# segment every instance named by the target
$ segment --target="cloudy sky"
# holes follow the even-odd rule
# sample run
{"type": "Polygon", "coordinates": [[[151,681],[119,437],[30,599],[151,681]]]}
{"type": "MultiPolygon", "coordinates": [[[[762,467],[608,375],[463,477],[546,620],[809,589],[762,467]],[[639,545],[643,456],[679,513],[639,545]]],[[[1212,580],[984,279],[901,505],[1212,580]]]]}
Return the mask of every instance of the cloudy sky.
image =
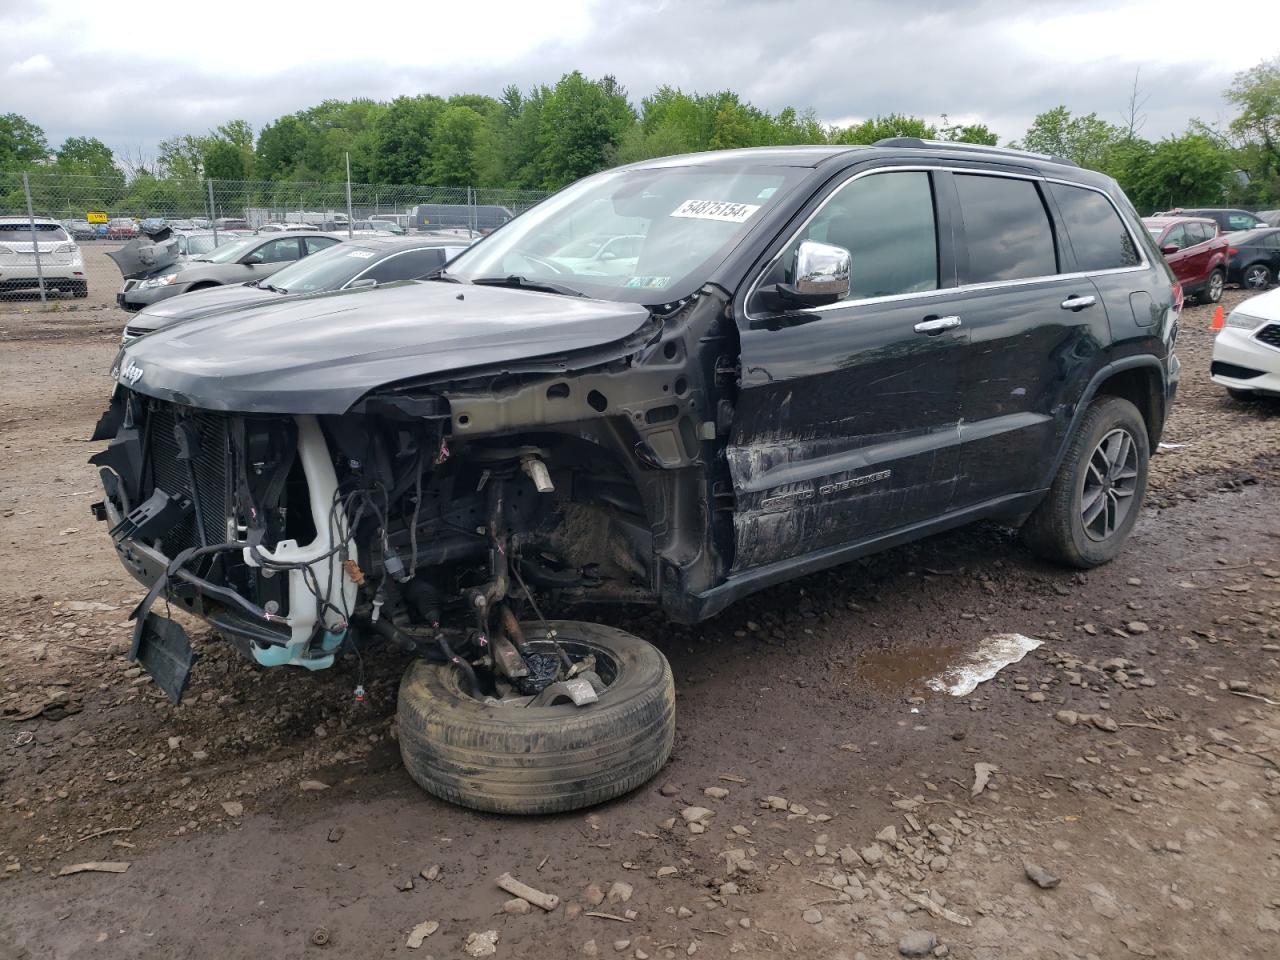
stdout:
{"type": "Polygon", "coordinates": [[[42,125],[55,148],[67,135],[96,135],[119,153],[152,152],[157,141],[175,133],[198,133],[237,116],[257,126],[322,99],[468,91],[496,94],[509,82],[525,88],[576,68],[593,77],[612,72],[636,101],[664,82],[695,92],[731,88],[763,108],[813,107],[822,121],[843,123],[890,111],[986,122],[1006,141],[1018,137],[1035,114],[1059,103],[1119,123],[1138,67],[1146,100],[1146,137],[1179,133],[1192,115],[1211,121],[1230,116],[1220,94],[1233,75],[1278,52],[1274,29],[1216,31],[1215,43],[1199,35],[1208,7],[1183,0],[1076,2],[1029,0],[977,0],[964,4],[935,0],[681,0],[633,3],[601,0],[499,0],[390,4],[244,2],[182,3],[147,6],[77,0],[0,0],[0,113],[15,111],[42,125]]]}

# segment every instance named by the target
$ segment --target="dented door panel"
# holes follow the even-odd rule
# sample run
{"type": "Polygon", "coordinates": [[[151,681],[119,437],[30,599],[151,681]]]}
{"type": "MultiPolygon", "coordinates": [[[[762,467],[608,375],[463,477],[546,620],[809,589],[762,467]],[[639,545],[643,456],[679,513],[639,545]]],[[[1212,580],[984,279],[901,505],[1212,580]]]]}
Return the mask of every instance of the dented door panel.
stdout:
{"type": "Polygon", "coordinates": [[[943,513],[949,505],[959,462],[959,379],[956,354],[968,338],[963,327],[929,336],[913,329],[923,318],[951,313],[953,290],[934,295],[829,308],[789,321],[751,320],[741,332],[742,386],[727,456],[737,499],[735,571],[874,535],[943,513]]]}
{"type": "Polygon", "coordinates": [[[1007,495],[1035,490],[1044,482],[1044,464],[1052,460],[1063,438],[1089,371],[1097,368],[1108,335],[1106,310],[1094,284],[1086,277],[1038,281],[969,293],[963,312],[970,339],[960,357],[962,376],[961,468],[954,505],[961,508],[1007,495]],[[1065,310],[1061,304],[1076,299],[1085,303],[1092,296],[1093,306],[1065,310]]]}

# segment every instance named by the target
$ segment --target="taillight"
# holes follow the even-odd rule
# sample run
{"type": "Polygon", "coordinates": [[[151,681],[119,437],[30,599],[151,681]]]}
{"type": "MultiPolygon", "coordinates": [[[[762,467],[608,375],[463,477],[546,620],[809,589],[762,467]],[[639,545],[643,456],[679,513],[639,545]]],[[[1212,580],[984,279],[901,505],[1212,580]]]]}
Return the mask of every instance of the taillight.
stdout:
{"type": "Polygon", "coordinates": [[[1184,295],[1182,286],[1180,282],[1174,282],[1171,289],[1173,302],[1173,308],[1176,313],[1180,314],[1183,307],[1184,299],[1184,295]]]}
{"type": "Polygon", "coordinates": [[[1239,253],[1238,249],[1233,247],[1229,247],[1226,253],[1230,256],[1235,256],[1239,253]]]}

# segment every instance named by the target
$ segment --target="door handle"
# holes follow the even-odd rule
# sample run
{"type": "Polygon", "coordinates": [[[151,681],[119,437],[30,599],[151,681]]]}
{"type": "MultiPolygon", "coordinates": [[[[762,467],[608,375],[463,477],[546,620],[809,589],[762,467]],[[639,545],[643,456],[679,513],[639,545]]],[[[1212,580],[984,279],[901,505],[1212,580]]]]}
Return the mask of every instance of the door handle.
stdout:
{"type": "Polygon", "coordinates": [[[962,322],[960,316],[947,316],[926,318],[914,325],[914,332],[929,335],[936,335],[946,330],[957,328],[962,322]]]}
{"type": "Polygon", "coordinates": [[[1091,295],[1085,296],[1071,296],[1064,300],[1060,305],[1062,309],[1075,312],[1095,305],[1097,301],[1095,296],[1091,295]]]}

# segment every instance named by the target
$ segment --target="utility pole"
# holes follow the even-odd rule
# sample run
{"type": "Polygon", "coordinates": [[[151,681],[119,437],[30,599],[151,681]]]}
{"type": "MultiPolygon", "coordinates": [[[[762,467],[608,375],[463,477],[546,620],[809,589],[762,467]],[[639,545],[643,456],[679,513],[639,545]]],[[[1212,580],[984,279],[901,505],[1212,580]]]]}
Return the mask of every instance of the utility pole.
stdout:
{"type": "Polygon", "coordinates": [[[351,188],[350,157],[348,151],[345,155],[346,161],[346,201],[348,221],[348,239],[353,238],[353,218],[351,188]]]}

